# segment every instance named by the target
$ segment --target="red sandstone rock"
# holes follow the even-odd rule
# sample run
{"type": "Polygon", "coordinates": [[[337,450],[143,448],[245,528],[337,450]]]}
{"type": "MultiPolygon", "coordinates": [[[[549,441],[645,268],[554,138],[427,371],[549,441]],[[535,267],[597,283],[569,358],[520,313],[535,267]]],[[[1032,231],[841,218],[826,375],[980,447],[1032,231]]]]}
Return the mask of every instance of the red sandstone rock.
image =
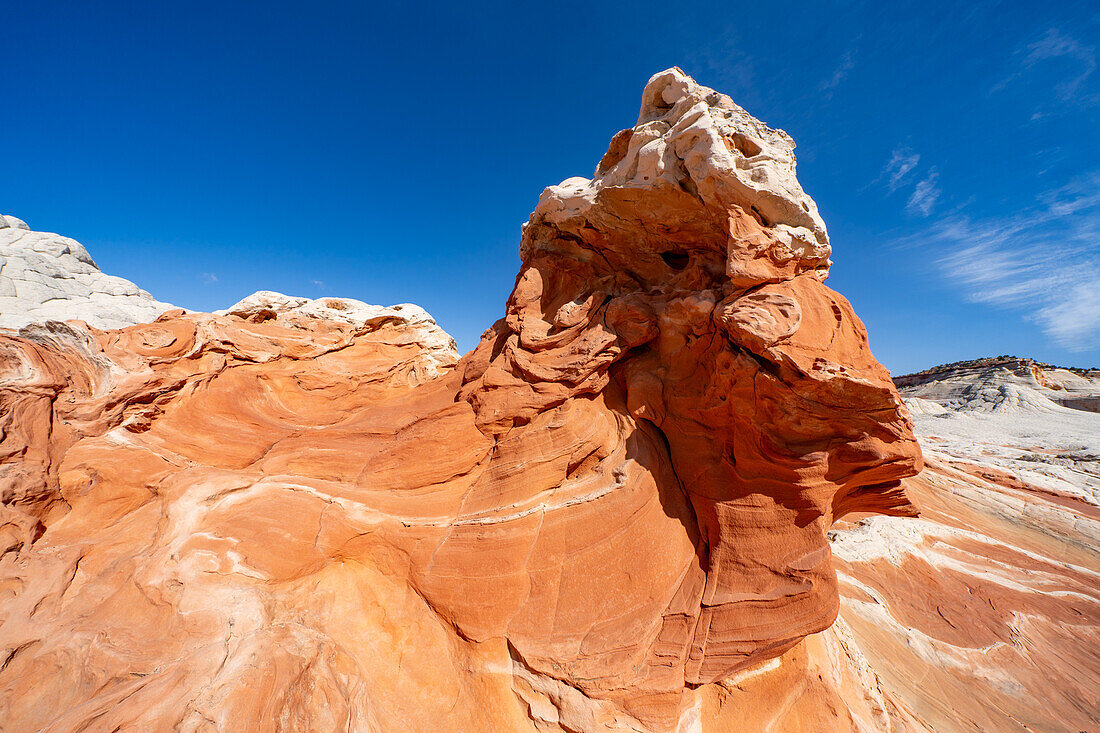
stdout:
{"type": "Polygon", "coordinates": [[[53,324],[0,335],[0,475],[4,482],[0,553],[0,719],[13,730],[721,730],[752,715],[786,729],[855,729],[880,713],[908,725],[904,706],[867,697],[860,660],[837,635],[795,645],[834,623],[839,593],[825,531],[848,512],[915,513],[899,484],[922,465],[909,417],[848,302],[823,284],[830,250],[824,225],[794,177],[793,142],[674,69],[650,80],[636,127],[616,135],[593,180],[571,179],[544,192],[522,235],[520,272],[505,315],[453,369],[400,319],[343,320],[293,306],[236,308],[223,315],[168,313],[155,323],[114,331],[53,324]],[[799,679],[799,702],[774,706],[794,685],[799,679]]]}

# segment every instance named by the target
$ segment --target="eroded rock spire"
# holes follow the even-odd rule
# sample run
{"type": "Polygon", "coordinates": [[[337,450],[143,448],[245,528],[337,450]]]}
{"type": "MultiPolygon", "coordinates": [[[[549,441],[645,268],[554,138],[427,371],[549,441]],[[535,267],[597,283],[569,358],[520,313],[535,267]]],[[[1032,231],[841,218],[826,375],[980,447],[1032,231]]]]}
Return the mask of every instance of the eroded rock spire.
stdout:
{"type": "MultiPolygon", "coordinates": [[[[622,650],[611,643],[594,666],[586,653],[576,658],[576,676],[592,686],[708,684],[782,652],[800,639],[833,623],[839,603],[825,533],[834,519],[851,511],[915,512],[899,488],[899,479],[917,472],[921,458],[907,414],[885,370],[869,352],[865,330],[845,299],[823,285],[830,250],[824,225],[794,176],[793,142],[782,132],[771,130],[722,96],[674,69],[655,75],[645,89],[638,125],[615,136],[593,179],[574,178],[545,190],[523,232],[522,267],[505,319],[488,332],[479,348],[465,359],[463,395],[475,408],[480,429],[495,440],[514,440],[538,420],[580,398],[596,399],[620,421],[617,442],[632,456],[643,455],[669,512],[683,519],[693,550],[681,560],[683,577],[665,590],[670,604],[647,624],[653,639],[629,657],[632,674],[612,673],[622,650]],[[604,683],[593,682],[593,666],[604,671],[604,683]],[[656,445],[652,457],[631,444],[656,445]]],[[[515,641],[529,663],[564,664],[554,643],[546,645],[515,641]]],[[[613,450],[588,463],[610,483],[617,467],[604,462],[613,450]]],[[[587,649],[597,648],[586,627],[587,649]]]]}

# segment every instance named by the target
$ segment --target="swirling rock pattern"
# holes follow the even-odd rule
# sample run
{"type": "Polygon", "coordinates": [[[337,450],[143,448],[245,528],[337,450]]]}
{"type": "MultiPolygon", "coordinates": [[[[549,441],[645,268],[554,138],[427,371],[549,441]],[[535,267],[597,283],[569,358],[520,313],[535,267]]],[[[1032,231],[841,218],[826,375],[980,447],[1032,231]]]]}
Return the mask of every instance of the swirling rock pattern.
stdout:
{"type": "Polygon", "coordinates": [[[1100,731],[1100,414],[1090,408],[1100,393],[1100,370],[1064,369],[1009,356],[946,365],[895,379],[911,407],[927,462],[925,471],[905,483],[923,511],[918,521],[881,516],[839,522],[831,533],[842,596],[841,618],[875,671],[876,683],[932,731],[1007,730],[1100,731]]]}
{"type": "Polygon", "coordinates": [[[754,119],[728,99],[672,68],[649,80],[636,127],[616,134],[593,179],[570,179],[545,191],[522,234],[520,271],[504,317],[456,365],[426,322],[413,317],[334,316],[329,306],[260,297],[215,315],[170,312],[151,324],[110,331],[53,323],[0,335],[1,468],[4,485],[0,553],[0,717],[15,729],[336,730],[717,730],[754,714],[779,726],[843,730],[882,713],[883,697],[846,701],[845,688],[862,690],[860,658],[836,635],[798,643],[833,624],[840,602],[826,531],[849,512],[915,514],[899,483],[922,466],[909,416],[847,301],[824,285],[831,247],[815,205],[796,182],[791,139],[754,119]],[[770,705],[792,678],[800,679],[800,704],[770,705]]]}

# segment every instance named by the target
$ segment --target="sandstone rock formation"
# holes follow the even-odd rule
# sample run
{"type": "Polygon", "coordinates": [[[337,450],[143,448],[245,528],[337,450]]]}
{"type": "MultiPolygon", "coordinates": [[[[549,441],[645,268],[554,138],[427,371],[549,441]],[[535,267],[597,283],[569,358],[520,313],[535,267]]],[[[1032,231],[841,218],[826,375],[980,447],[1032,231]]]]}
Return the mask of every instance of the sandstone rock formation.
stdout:
{"type": "Polygon", "coordinates": [[[1100,371],[1050,367],[1030,360],[1002,357],[948,365],[896,379],[912,409],[927,464],[920,476],[906,480],[906,490],[921,505],[921,519],[903,520],[880,516],[840,522],[831,533],[842,597],[841,621],[874,672],[874,686],[928,729],[939,731],[996,730],[1084,731],[1100,729],[1100,416],[1087,409],[1088,397],[1100,395],[1100,371]]]}
{"type": "Polygon", "coordinates": [[[0,215],[0,328],[18,328],[30,323],[48,320],[82,320],[96,328],[118,328],[151,321],[174,306],[157,301],[148,293],[127,280],[101,272],[84,247],[73,239],[50,233],[31,231],[25,222],[11,216],[0,215]]]}
{"type": "Polygon", "coordinates": [[[1010,356],[1002,356],[937,366],[919,373],[900,376],[893,380],[907,398],[929,401],[965,412],[999,412],[1010,413],[1020,408],[1050,412],[1059,406],[1100,413],[1100,369],[1065,368],[1010,356]]]}
{"type": "MultiPolygon", "coordinates": [[[[520,242],[523,265],[504,320],[493,327],[465,362],[460,396],[472,405],[479,430],[500,442],[559,409],[602,403],[622,426],[625,444],[586,448],[580,457],[607,487],[606,458],[623,449],[659,478],[663,506],[687,527],[682,546],[666,545],[661,565],[646,572],[669,579],[650,610],[629,620],[652,639],[622,654],[623,639],[609,639],[603,652],[586,622],[541,644],[512,640],[527,661],[545,672],[564,665],[594,695],[626,686],[660,696],[688,685],[712,683],[787,650],[805,635],[828,627],[836,614],[836,591],[824,532],[835,518],[852,511],[912,512],[897,482],[919,468],[919,452],[888,374],[870,355],[864,330],[845,300],[822,284],[830,249],[815,206],[796,183],[791,139],[756,122],[728,99],[671,69],[649,80],[637,126],[616,135],[593,180],[573,178],[544,191],[520,242]],[[575,648],[573,659],[562,659],[562,644],[575,648]]],[[[540,488],[561,492],[560,476],[540,488]]]]}
{"type": "Polygon", "coordinates": [[[671,68],[649,80],[636,126],[615,135],[592,180],[574,178],[545,190],[521,237],[522,268],[502,319],[454,366],[443,335],[415,311],[383,313],[350,301],[311,302],[260,293],[221,314],[165,313],[156,322],[111,331],[53,322],[0,334],[0,499],[0,719],[14,730],[396,730],[689,731],[771,726],[783,730],[863,730],[920,725],[877,681],[846,628],[826,630],[838,615],[839,593],[827,535],[834,522],[853,513],[915,514],[899,483],[922,467],[909,415],[846,299],[823,285],[831,248],[815,205],[796,183],[791,139],[754,119],[728,99],[671,68]]]}
{"type": "Polygon", "coordinates": [[[414,304],[406,303],[386,307],[369,304],[353,299],[329,297],[314,300],[267,291],[259,291],[214,315],[232,315],[256,324],[281,317],[286,322],[310,324],[311,319],[321,319],[350,325],[357,329],[374,330],[387,323],[399,326],[406,343],[422,351],[423,370],[421,376],[439,376],[445,369],[455,366],[459,358],[456,341],[441,328],[424,309],[414,304]]]}

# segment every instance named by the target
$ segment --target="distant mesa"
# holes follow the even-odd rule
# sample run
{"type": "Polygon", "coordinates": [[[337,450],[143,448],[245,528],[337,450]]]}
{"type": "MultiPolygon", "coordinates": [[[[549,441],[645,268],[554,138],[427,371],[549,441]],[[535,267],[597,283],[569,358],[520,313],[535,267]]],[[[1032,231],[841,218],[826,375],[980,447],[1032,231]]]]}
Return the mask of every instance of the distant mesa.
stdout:
{"type": "Polygon", "coordinates": [[[1003,355],[995,357],[956,362],[937,366],[916,373],[895,377],[894,382],[904,397],[931,401],[955,409],[967,411],[1000,412],[1023,409],[1046,410],[1059,407],[1100,413],[1100,368],[1060,367],[1025,358],[1003,355]]]}

